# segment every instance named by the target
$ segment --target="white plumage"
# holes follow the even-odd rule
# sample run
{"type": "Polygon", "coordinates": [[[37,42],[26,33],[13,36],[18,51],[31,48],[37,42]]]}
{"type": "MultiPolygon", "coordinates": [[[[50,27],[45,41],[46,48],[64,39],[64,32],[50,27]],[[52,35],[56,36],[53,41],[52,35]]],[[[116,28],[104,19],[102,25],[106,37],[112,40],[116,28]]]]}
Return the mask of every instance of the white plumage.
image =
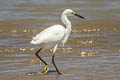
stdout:
{"type": "Polygon", "coordinates": [[[52,47],[56,45],[54,44],[58,44],[61,43],[61,42],[64,38],[66,30],[62,25],[54,25],[44,30],[38,34],[34,37],[33,36],[33,41],[32,39],[31,44],[37,45],[41,45],[42,48],[52,48],[52,47]]]}
{"type": "Polygon", "coordinates": [[[62,19],[63,24],[65,24],[66,28],[64,26],[57,24],[59,25],[55,25],[51,26],[48,28],[44,30],[38,34],[34,37],[33,36],[33,41],[32,39],[31,44],[38,45],[40,45],[41,48],[50,48],[54,47],[54,53],[56,51],[57,47],[60,43],[64,46],[64,45],[68,39],[69,36],[71,31],[71,23],[68,19],[67,16],[74,16],[74,15],[79,17],[83,19],[85,18],[77,14],[73,11],[71,9],[67,9],[65,10],[64,10],[61,16],[61,21],[62,19]],[[56,48],[53,46],[57,45],[56,48]]]}
{"type": "MultiPolygon", "coordinates": [[[[44,48],[44,49],[47,48],[53,48],[53,52],[54,54],[56,50],[59,44],[60,44],[64,45],[68,39],[69,36],[71,31],[71,23],[68,19],[67,16],[74,16],[74,15],[79,17],[83,19],[85,18],[77,14],[73,11],[71,9],[67,9],[65,10],[64,10],[61,16],[61,19],[63,23],[65,26],[65,27],[61,25],[55,25],[51,26],[48,28],[42,31],[34,37],[33,36],[33,41],[32,39],[31,44],[38,45],[40,45],[40,49],[36,52],[36,56],[46,65],[44,69],[44,74],[46,74],[48,72],[49,68],[48,64],[37,54],[44,48]]],[[[54,55],[53,53],[52,60],[53,64],[55,67],[59,75],[60,74],[61,74],[58,69],[56,65],[55,64],[54,59],[54,55]]]]}

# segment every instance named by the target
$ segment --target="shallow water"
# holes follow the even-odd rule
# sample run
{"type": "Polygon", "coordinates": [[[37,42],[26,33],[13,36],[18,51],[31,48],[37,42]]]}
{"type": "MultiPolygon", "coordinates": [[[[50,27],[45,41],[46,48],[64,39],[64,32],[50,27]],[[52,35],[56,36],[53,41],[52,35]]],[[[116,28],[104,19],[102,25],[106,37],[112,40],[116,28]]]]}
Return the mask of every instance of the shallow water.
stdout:
{"type": "Polygon", "coordinates": [[[120,78],[120,13],[120,1],[118,0],[90,0],[60,0],[59,2],[56,0],[46,0],[48,1],[42,0],[0,0],[0,80],[56,80],[119,80],[120,78]],[[57,23],[61,24],[60,17],[62,11],[67,8],[70,8],[74,10],[79,14],[87,18],[83,20],[76,17],[70,18],[70,19],[72,23],[72,32],[68,41],[63,48],[59,48],[57,49],[56,58],[56,63],[62,73],[63,74],[59,77],[55,71],[55,69],[51,63],[51,59],[52,53],[48,50],[42,51],[40,55],[41,55],[46,62],[50,65],[50,72],[46,75],[35,74],[33,75],[26,75],[26,73],[36,72],[38,73],[43,69],[44,65],[41,63],[39,61],[36,57],[34,53],[39,49],[39,46],[35,46],[30,44],[30,42],[33,36],[34,36],[42,30],[46,28],[51,25],[53,25],[57,23]]]}

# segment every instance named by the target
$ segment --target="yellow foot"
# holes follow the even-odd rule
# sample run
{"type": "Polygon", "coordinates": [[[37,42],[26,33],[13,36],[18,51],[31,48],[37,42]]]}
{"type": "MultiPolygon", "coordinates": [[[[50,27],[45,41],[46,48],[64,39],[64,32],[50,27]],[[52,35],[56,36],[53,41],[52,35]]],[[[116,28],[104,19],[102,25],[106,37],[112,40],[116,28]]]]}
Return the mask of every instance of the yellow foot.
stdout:
{"type": "Polygon", "coordinates": [[[42,73],[47,74],[48,70],[49,70],[49,66],[47,64],[44,69],[44,72],[42,73]]]}

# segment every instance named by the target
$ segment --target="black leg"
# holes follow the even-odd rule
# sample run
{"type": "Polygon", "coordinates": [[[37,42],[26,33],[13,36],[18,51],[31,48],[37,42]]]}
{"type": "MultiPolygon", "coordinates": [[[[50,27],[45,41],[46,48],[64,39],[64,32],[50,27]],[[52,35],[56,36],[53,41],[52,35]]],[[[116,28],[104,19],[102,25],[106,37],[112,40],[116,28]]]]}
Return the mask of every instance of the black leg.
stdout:
{"type": "Polygon", "coordinates": [[[52,62],[54,66],[55,67],[58,74],[61,75],[61,74],[56,65],[54,59],[54,55],[56,54],[53,54],[52,58],[52,62]]]}
{"type": "Polygon", "coordinates": [[[35,53],[38,58],[46,65],[49,65],[37,54],[43,49],[41,48],[35,53]]]}

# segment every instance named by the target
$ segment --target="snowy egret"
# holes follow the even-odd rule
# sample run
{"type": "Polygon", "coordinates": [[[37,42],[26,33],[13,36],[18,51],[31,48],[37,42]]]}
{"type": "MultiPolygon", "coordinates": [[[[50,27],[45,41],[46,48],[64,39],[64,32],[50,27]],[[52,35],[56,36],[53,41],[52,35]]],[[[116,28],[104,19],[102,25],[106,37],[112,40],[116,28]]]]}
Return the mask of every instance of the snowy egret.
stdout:
{"type": "Polygon", "coordinates": [[[67,16],[77,16],[83,19],[85,18],[79,15],[75,13],[77,12],[74,12],[74,11],[70,9],[65,9],[67,10],[64,10],[61,16],[61,19],[63,23],[66,27],[66,28],[63,26],[58,24],[56,25],[51,26],[48,28],[44,30],[35,36],[31,42],[31,44],[36,45],[40,45],[40,49],[36,52],[36,55],[45,65],[43,74],[46,74],[48,72],[49,68],[48,64],[37,54],[43,49],[49,48],[47,49],[53,48],[53,51],[52,62],[54,66],[55,67],[58,74],[61,74],[56,65],[54,59],[55,53],[57,48],[59,44],[62,44],[64,47],[64,45],[68,39],[69,36],[71,31],[71,23],[68,19],[67,16]]]}

